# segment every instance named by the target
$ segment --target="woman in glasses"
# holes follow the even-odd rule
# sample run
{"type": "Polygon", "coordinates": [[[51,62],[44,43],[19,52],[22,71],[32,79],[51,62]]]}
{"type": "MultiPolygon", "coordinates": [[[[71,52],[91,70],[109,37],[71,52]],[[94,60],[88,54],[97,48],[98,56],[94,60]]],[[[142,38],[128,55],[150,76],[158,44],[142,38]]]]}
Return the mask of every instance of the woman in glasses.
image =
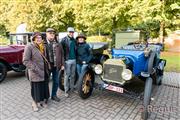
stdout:
{"type": "Polygon", "coordinates": [[[25,47],[25,49],[23,59],[23,64],[27,67],[28,71],[28,77],[31,83],[31,95],[33,100],[32,105],[32,107],[33,111],[37,111],[39,110],[39,106],[41,105],[45,107],[47,107],[47,101],[49,97],[49,89],[48,85],[49,79],[49,72],[50,66],[46,58],[46,50],[43,43],[42,36],[39,32],[35,32],[32,37],[32,40],[33,42],[25,47]]]}

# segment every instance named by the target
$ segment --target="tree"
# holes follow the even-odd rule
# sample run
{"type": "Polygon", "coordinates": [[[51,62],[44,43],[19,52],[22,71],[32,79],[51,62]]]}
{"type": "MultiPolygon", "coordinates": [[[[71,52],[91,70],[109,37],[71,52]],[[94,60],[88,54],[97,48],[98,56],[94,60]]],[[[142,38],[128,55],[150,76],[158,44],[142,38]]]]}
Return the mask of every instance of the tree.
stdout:
{"type": "Polygon", "coordinates": [[[150,32],[152,36],[153,37],[157,37],[158,35],[162,36],[166,35],[167,32],[171,32],[172,30],[179,29],[179,22],[180,24],[179,15],[179,6],[180,2],[179,2],[176,0],[138,0],[134,0],[132,3],[133,9],[131,9],[128,13],[128,14],[133,15],[132,18],[131,24],[136,28],[138,27],[150,32]]]}
{"type": "Polygon", "coordinates": [[[81,3],[76,1],[75,4],[74,12],[76,16],[76,18],[75,23],[80,26],[84,25],[83,26],[84,29],[85,27],[87,32],[88,30],[91,34],[92,33],[99,31],[99,30],[106,33],[112,33],[112,30],[117,29],[120,27],[126,27],[128,24],[128,15],[126,15],[126,11],[128,11],[130,6],[129,5],[130,0],[125,1],[123,0],[118,0],[120,1],[114,0],[106,0],[108,1],[102,0],[97,0],[93,1],[87,0],[80,0],[82,1],[81,3]]]}
{"type": "Polygon", "coordinates": [[[179,18],[179,6],[180,2],[177,0],[115,0],[12,0],[1,0],[0,5],[0,24],[5,26],[8,31],[15,32],[17,26],[22,22],[27,23],[27,27],[28,31],[44,31],[48,27],[52,27],[59,31],[66,31],[67,27],[71,26],[75,27],[77,31],[82,31],[91,34],[103,33],[107,33],[112,35],[113,31],[117,31],[128,27],[135,28],[140,28],[147,31],[150,31],[152,36],[155,37],[159,35],[159,31],[163,31],[168,32],[179,28],[180,21],[179,18]]]}

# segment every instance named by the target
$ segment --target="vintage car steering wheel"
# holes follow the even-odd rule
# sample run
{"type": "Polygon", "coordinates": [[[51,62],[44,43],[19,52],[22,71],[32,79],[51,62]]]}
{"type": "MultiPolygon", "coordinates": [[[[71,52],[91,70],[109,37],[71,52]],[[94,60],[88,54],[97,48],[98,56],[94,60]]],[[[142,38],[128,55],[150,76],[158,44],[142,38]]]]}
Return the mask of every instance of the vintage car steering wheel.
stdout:
{"type": "Polygon", "coordinates": [[[134,48],[137,49],[145,49],[146,47],[147,46],[142,43],[138,43],[140,44],[133,44],[134,48]]]}

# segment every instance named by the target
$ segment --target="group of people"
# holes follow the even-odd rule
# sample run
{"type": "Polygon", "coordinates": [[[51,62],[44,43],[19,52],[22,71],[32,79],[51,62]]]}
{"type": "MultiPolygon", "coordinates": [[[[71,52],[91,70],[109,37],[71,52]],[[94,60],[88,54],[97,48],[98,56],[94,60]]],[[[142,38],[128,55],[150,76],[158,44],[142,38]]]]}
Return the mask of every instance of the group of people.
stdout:
{"type": "Polygon", "coordinates": [[[91,50],[89,44],[86,43],[86,36],[82,33],[78,35],[76,39],[74,37],[74,28],[69,26],[67,30],[69,34],[60,41],[57,39],[56,35],[56,31],[52,28],[48,28],[46,31],[46,39],[43,39],[42,34],[39,32],[35,32],[32,37],[32,43],[28,44],[25,48],[24,54],[23,57],[23,64],[27,67],[28,77],[30,81],[31,85],[31,95],[33,100],[32,105],[33,112],[34,111],[38,111],[40,106],[41,107],[47,107],[48,103],[48,99],[49,99],[51,95],[51,99],[59,103],[60,99],[59,97],[58,99],[57,93],[59,86],[60,82],[59,77],[61,71],[64,70],[64,83],[65,97],[69,97],[69,91],[73,91],[76,89],[77,85],[73,84],[75,83],[76,74],[75,74],[77,69],[78,76],[80,76],[81,72],[85,69],[92,58],[91,50]],[[52,76],[52,89],[51,94],[50,96],[49,89],[49,81],[51,74],[52,76]]]}

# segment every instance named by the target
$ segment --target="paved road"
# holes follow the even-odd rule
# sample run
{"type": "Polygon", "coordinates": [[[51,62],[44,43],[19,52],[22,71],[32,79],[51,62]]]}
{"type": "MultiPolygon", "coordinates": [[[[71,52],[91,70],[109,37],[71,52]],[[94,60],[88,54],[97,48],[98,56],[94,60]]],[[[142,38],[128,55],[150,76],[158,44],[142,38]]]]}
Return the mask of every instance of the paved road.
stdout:
{"type": "MultiPolygon", "coordinates": [[[[30,86],[28,81],[26,79],[23,74],[18,73],[10,72],[7,79],[0,84],[0,120],[40,120],[38,119],[47,120],[140,120],[140,116],[142,105],[142,101],[138,99],[132,99],[128,97],[120,95],[120,94],[109,91],[105,91],[95,90],[92,95],[89,99],[85,100],[80,99],[76,93],[71,94],[69,98],[65,98],[63,92],[59,90],[59,95],[61,99],[60,103],[55,102],[50,100],[48,108],[43,108],[38,112],[33,112],[31,108],[30,86]]],[[[150,110],[152,111],[149,120],[180,120],[180,73],[165,73],[163,84],[159,87],[154,87],[153,98],[154,99],[151,103],[150,110]]],[[[51,82],[50,85],[51,88],[51,82]]]]}

